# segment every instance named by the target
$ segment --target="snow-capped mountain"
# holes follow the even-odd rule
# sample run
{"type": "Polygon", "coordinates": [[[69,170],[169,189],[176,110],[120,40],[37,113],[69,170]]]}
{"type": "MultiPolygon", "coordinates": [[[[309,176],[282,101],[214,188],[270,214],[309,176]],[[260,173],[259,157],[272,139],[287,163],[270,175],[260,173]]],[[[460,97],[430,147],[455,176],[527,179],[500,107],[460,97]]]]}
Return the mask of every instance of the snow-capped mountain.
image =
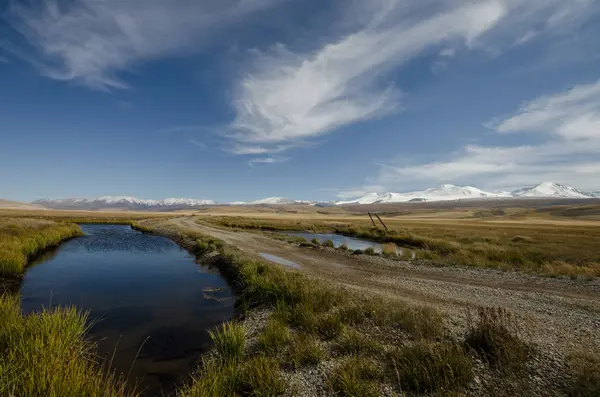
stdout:
{"type": "Polygon", "coordinates": [[[188,198],[170,198],[162,200],[146,200],[128,196],[105,196],[98,198],[87,198],[49,199],[45,199],[34,201],[33,204],[38,204],[48,208],[57,209],[79,209],[84,210],[107,209],[150,210],[155,210],[157,211],[166,210],[190,209],[206,205],[212,205],[217,204],[211,200],[200,200],[188,198]]]}
{"type": "Polygon", "coordinates": [[[353,204],[391,203],[412,202],[435,201],[444,201],[468,199],[509,198],[580,198],[582,199],[600,197],[599,192],[591,193],[585,193],[572,187],[551,182],[545,182],[532,187],[517,189],[511,192],[498,191],[494,192],[489,192],[470,186],[457,186],[449,184],[445,184],[438,187],[424,190],[405,193],[370,193],[364,196],[354,200],[337,202],[338,205],[353,204]]]}
{"type": "Polygon", "coordinates": [[[566,198],[593,198],[594,196],[589,195],[579,190],[569,186],[550,182],[544,182],[532,187],[514,190],[511,194],[514,197],[543,197],[566,198]]]}
{"type": "Polygon", "coordinates": [[[296,201],[288,199],[281,197],[270,197],[258,200],[257,200],[246,204],[255,205],[262,204],[277,205],[292,204],[301,203],[298,201],[296,201]]]}
{"type": "Polygon", "coordinates": [[[405,193],[393,193],[391,192],[382,194],[374,193],[370,193],[358,199],[349,201],[338,202],[338,205],[349,204],[395,203],[404,202],[442,201],[466,199],[473,199],[499,197],[507,197],[508,194],[501,192],[497,193],[487,192],[471,186],[457,186],[449,184],[445,184],[438,187],[427,189],[423,191],[416,191],[405,193]]]}

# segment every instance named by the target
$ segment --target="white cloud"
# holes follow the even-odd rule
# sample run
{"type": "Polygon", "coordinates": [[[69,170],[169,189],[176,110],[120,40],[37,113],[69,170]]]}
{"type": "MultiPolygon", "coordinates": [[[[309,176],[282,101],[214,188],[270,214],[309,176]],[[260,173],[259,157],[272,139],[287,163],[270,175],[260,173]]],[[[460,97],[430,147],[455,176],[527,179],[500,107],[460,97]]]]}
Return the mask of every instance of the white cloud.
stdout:
{"type": "MultiPolygon", "coordinates": [[[[466,2],[443,0],[422,1],[374,0],[369,2],[355,2],[345,14],[353,15],[359,26],[352,32],[329,42],[311,51],[294,52],[280,43],[267,52],[254,51],[255,58],[249,72],[235,85],[233,105],[237,115],[224,136],[240,145],[259,145],[266,153],[282,144],[293,146],[297,139],[305,140],[329,133],[343,126],[383,116],[399,109],[400,89],[386,82],[386,73],[397,70],[412,59],[430,51],[436,51],[441,57],[450,58],[456,55],[460,46],[470,49],[485,48],[492,53],[498,53],[503,48],[511,48],[519,38],[531,40],[568,33],[580,25],[600,7],[592,0],[577,0],[575,4],[561,0],[477,0],[466,2]],[[527,36],[535,26],[536,34],[527,36]]],[[[434,63],[432,71],[437,74],[447,67],[446,63],[434,63]]]]}
{"type": "Polygon", "coordinates": [[[289,160],[289,158],[279,157],[265,157],[261,158],[254,158],[250,160],[249,159],[248,165],[252,167],[255,164],[272,164],[285,162],[289,160]]]}
{"type": "Polygon", "coordinates": [[[569,184],[582,189],[600,189],[600,155],[600,81],[578,86],[557,94],[544,96],[524,104],[516,114],[487,124],[499,134],[536,133],[540,134],[544,141],[534,145],[502,146],[485,146],[467,145],[458,153],[453,154],[449,158],[427,163],[415,164],[406,164],[394,163],[382,165],[376,181],[390,189],[411,182],[445,182],[449,181],[483,185],[488,188],[509,187],[538,183],[545,180],[552,180],[569,184]]]}
{"type": "Polygon", "coordinates": [[[47,0],[42,2],[32,2],[30,6],[13,2],[6,15],[10,25],[21,34],[30,47],[12,44],[5,47],[40,69],[43,74],[58,80],[72,80],[96,89],[125,88],[127,85],[117,72],[128,71],[141,62],[193,51],[209,43],[212,38],[206,33],[213,33],[235,22],[245,15],[270,4],[272,0],[170,0],[75,0],[66,4],[57,0],[47,0]]]}
{"type": "Polygon", "coordinates": [[[429,47],[450,40],[462,40],[473,41],[496,23],[504,15],[505,9],[499,1],[489,1],[446,10],[419,21],[410,21],[408,17],[402,14],[403,8],[399,1],[380,1],[380,8],[368,6],[373,16],[361,29],[335,42],[327,44],[315,51],[302,54],[293,53],[280,44],[268,53],[258,53],[251,73],[241,80],[236,89],[235,101],[236,117],[227,136],[240,144],[259,144],[266,149],[325,134],[341,126],[373,118],[391,112],[397,108],[400,95],[394,87],[380,81],[381,74],[404,63],[429,47]],[[381,16],[384,8],[388,16],[381,16]]]}

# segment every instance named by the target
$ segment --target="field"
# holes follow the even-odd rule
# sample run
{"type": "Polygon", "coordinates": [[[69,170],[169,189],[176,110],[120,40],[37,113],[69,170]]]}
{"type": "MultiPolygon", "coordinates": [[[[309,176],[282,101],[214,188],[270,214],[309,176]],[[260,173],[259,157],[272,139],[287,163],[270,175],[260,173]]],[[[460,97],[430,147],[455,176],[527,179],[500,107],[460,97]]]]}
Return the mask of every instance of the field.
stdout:
{"type": "MultiPolygon", "coordinates": [[[[28,236],[46,228],[74,227],[67,222],[106,222],[129,223],[142,230],[172,238],[197,256],[200,261],[218,268],[236,289],[238,314],[235,320],[211,332],[215,349],[200,362],[197,370],[178,391],[179,396],[228,396],[327,395],[350,396],[435,395],[516,395],[597,396],[600,379],[597,357],[600,352],[600,337],[596,329],[600,313],[597,308],[600,223],[595,218],[595,209],[588,206],[540,208],[469,208],[389,208],[379,214],[390,230],[375,229],[363,206],[360,212],[342,208],[288,207],[214,207],[199,211],[167,214],[0,210],[0,236],[28,236]],[[418,255],[416,259],[339,250],[279,236],[277,230],[331,231],[408,247],[418,255]],[[261,251],[301,264],[301,272],[260,259],[261,251]]],[[[132,390],[98,365],[84,366],[74,358],[74,376],[60,384],[45,371],[55,362],[30,340],[21,339],[22,346],[31,346],[31,361],[18,359],[26,376],[0,376],[0,391],[28,386],[30,395],[47,395],[51,387],[59,393],[86,382],[92,385],[90,389],[80,389],[80,395],[124,395],[132,390]]],[[[56,329],[74,329],[68,352],[84,360],[93,356],[93,346],[88,346],[81,330],[86,316],[70,309],[45,315],[47,320],[15,318],[14,300],[5,296],[0,305],[18,327],[56,321],[55,326],[38,326],[38,340],[58,343],[56,329]]],[[[26,335],[8,332],[6,326],[0,327],[0,350],[8,348],[1,335],[26,335]]],[[[0,361],[0,370],[13,366],[0,361]]]]}
{"type": "Polygon", "coordinates": [[[384,242],[392,242],[399,246],[416,248],[417,257],[447,264],[512,269],[552,276],[562,275],[592,277],[600,275],[600,222],[593,219],[587,219],[586,215],[594,217],[598,207],[566,208],[560,207],[541,211],[534,209],[503,209],[500,215],[493,215],[493,209],[471,209],[445,210],[436,216],[429,211],[420,210],[395,216],[380,215],[389,229],[387,230],[375,219],[378,229],[374,228],[368,215],[346,214],[342,215],[322,214],[272,214],[258,215],[254,213],[230,215],[218,214],[202,217],[203,221],[214,225],[244,229],[252,229],[278,231],[284,230],[305,230],[319,232],[332,232],[384,242]],[[578,217],[569,217],[562,214],[578,213],[578,217]]]}

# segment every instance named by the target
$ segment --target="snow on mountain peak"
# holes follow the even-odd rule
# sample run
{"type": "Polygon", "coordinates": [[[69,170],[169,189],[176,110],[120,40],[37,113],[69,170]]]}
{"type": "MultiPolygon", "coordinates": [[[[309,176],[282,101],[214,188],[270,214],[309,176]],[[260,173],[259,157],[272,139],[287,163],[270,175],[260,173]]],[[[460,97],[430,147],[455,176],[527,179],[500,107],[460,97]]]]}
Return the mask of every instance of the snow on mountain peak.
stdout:
{"type": "Polygon", "coordinates": [[[514,197],[546,197],[569,198],[592,198],[594,197],[579,190],[569,186],[552,182],[544,182],[532,187],[518,189],[510,193],[514,197]]]}
{"type": "Polygon", "coordinates": [[[263,199],[257,200],[250,203],[251,204],[292,204],[296,203],[296,201],[288,199],[281,197],[269,197],[263,199]]]}

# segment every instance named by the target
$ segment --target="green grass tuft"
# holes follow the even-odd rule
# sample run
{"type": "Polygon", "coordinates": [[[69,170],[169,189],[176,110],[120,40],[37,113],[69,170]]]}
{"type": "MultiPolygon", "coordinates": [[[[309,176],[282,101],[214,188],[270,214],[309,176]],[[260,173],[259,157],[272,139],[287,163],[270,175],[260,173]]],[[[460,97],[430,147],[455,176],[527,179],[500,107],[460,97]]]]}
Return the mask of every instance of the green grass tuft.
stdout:
{"type": "Polygon", "coordinates": [[[55,309],[23,317],[20,311],[18,298],[5,295],[0,297],[0,395],[19,397],[77,397],[81,396],[98,397],[104,396],[113,397],[133,396],[133,392],[126,391],[125,383],[104,372],[95,363],[95,356],[92,350],[93,346],[87,343],[84,338],[86,330],[87,315],[77,312],[74,308],[62,309],[55,309]]]}
{"type": "Polygon", "coordinates": [[[353,356],[344,361],[341,365],[334,369],[330,375],[328,381],[331,388],[335,395],[347,397],[376,397],[380,395],[377,381],[381,380],[383,376],[383,372],[376,363],[363,357],[353,356]]]}
{"type": "Polygon", "coordinates": [[[247,332],[243,324],[232,322],[222,324],[217,330],[210,332],[210,336],[220,357],[227,361],[235,361],[243,358],[245,350],[247,332]]]}

